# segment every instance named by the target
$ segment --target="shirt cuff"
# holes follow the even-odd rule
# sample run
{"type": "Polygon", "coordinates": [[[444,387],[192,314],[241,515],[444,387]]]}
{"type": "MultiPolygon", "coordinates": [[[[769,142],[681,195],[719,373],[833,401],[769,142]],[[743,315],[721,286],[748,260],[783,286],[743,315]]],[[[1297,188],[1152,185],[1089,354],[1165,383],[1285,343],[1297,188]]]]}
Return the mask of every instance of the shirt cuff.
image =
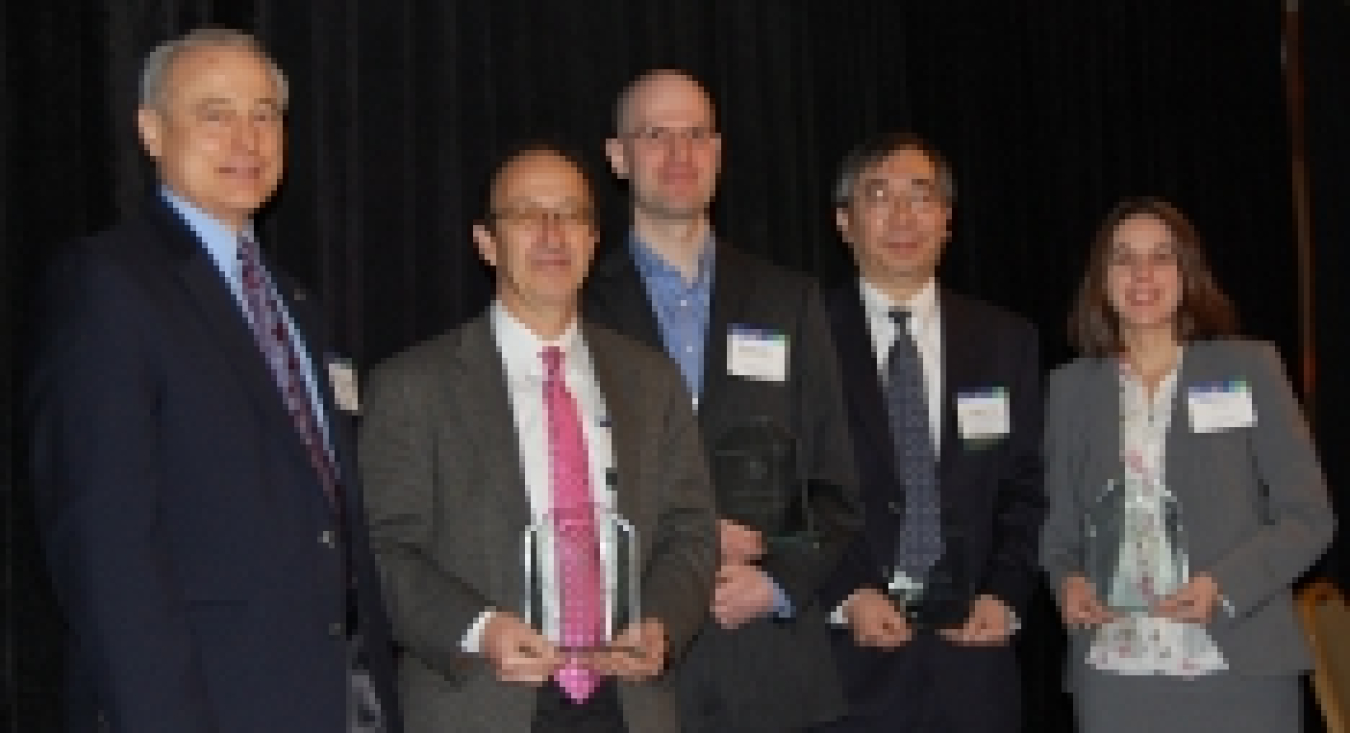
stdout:
{"type": "Polygon", "coordinates": [[[773,594],[773,600],[772,613],[777,617],[781,619],[792,619],[795,615],[795,609],[790,599],[784,590],[773,578],[766,575],[771,587],[773,594]]]}
{"type": "Polygon", "coordinates": [[[495,613],[495,609],[489,608],[481,612],[474,621],[461,639],[460,644],[461,649],[467,653],[476,654],[480,652],[483,633],[488,622],[495,613]]]}

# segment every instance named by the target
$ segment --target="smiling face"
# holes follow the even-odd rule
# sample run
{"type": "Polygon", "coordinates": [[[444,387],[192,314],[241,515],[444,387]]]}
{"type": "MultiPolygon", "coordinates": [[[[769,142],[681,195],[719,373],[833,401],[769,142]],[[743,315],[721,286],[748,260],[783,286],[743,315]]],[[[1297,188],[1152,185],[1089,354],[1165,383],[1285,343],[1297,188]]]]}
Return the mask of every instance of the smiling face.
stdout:
{"type": "Polygon", "coordinates": [[[497,295],[510,313],[527,325],[538,328],[547,323],[569,323],[575,312],[578,293],[594,253],[597,236],[593,223],[592,202],[585,176],[573,163],[557,153],[542,150],[523,153],[506,163],[498,174],[491,193],[491,225],[475,225],[473,235],[482,258],[497,270],[497,295]]]}
{"type": "Polygon", "coordinates": [[[1159,218],[1145,214],[1122,219],[1112,234],[1105,277],[1107,303],[1117,319],[1122,332],[1157,329],[1163,329],[1176,332],[1178,311],[1182,302],[1183,290],[1178,245],[1171,229],[1159,218]]]}
{"type": "Polygon", "coordinates": [[[950,231],[951,206],[942,193],[936,164],[918,149],[905,148],[896,151],[861,171],[847,203],[836,210],[836,222],[842,237],[852,248],[861,275],[876,286],[891,293],[909,293],[922,286],[934,276],[941,253],[950,231]]]}
{"type": "Polygon", "coordinates": [[[138,125],[142,143],[156,163],[162,183],[216,220],[238,229],[277,191],[283,169],[283,102],[275,73],[257,53],[240,47],[205,47],[186,50],[173,60],[159,101],[138,111],[138,125]]]}
{"type": "Polygon", "coordinates": [[[617,136],[606,143],[606,151],[615,175],[629,182],[636,216],[657,221],[688,220],[706,217],[714,194],[720,163],[720,138],[717,132],[712,103],[706,92],[693,79],[675,72],[658,72],[638,82],[626,92],[619,115],[617,136]]]}

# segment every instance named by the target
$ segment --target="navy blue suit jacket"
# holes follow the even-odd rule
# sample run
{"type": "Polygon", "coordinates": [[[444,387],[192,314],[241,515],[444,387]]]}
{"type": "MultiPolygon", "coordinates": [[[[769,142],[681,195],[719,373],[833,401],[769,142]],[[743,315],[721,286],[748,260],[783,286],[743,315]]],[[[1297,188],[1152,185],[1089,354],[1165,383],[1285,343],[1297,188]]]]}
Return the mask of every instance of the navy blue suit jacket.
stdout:
{"type": "Polygon", "coordinates": [[[59,600],[68,623],[67,730],[148,733],[335,733],[346,730],[348,632],[353,622],[367,641],[370,671],[398,731],[389,631],[370,554],[349,431],[333,401],[311,306],[294,289],[279,281],[283,300],[310,350],[322,391],[345,497],[344,511],[334,512],[238,304],[195,234],[157,197],[136,217],[107,232],[76,242],[59,257],[44,287],[38,351],[28,393],[32,432],[31,454],[42,538],[59,600]],[[350,557],[355,613],[347,612],[343,541],[350,557]]]}
{"type": "MultiPolygon", "coordinates": [[[[1040,452],[1043,408],[1037,334],[1032,324],[1002,309],[939,289],[942,349],[942,418],[938,472],[943,527],[948,549],[958,542],[961,550],[941,560],[960,559],[959,577],[966,578],[973,593],[995,595],[1026,619],[1028,601],[1038,578],[1036,559],[1040,527],[1045,511],[1040,452]],[[993,442],[967,442],[959,434],[956,407],[957,394],[1000,387],[1009,393],[1011,433],[993,442]]],[[[991,731],[1017,730],[1017,677],[1011,647],[959,648],[935,638],[921,638],[893,652],[856,647],[850,633],[836,633],[836,650],[853,714],[859,719],[848,730],[912,730],[915,726],[899,720],[926,705],[939,706],[943,729],[991,731]]],[[[839,358],[850,430],[864,505],[865,529],[852,544],[824,589],[825,599],[834,607],[859,587],[884,588],[903,518],[904,486],[898,477],[884,394],[857,280],[827,294],[826,301],[839,358]]]]}

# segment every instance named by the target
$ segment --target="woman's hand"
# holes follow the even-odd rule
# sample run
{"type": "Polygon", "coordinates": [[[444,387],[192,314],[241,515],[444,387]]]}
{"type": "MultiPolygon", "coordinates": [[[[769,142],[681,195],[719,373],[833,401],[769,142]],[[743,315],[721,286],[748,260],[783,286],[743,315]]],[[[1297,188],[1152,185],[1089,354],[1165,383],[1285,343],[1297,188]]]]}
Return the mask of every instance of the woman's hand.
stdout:
{"type": "Polygon", "coordinates": [[[1094,627],[1111,621],[1115,617],[1100,602],[1092,583],[1082,575],[1073,574],[1066,577],[1061,588],[1060,603],[1063,620],[1069,629],[1084,629],[1094,627]]]}
{"type": "Polygon", "coordinates": [[[1152,610],[1153,615],[1182,622],[1206,624],[1213,618],[1214,612],[1220,601],[1220,593],[1217,583],[1211,575],[1199,573],[1174,593],[1160,601],[1152,610]]]}

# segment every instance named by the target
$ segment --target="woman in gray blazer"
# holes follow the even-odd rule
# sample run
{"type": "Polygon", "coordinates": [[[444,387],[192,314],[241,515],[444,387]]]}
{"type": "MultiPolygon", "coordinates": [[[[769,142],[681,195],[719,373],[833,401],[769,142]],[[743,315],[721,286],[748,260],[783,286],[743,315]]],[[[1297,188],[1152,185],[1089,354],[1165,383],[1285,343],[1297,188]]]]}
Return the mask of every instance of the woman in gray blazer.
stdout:
{"type": "Polygon", "coordinates": [[[1328,546],[1335,525],[1312,440],[1280,360],[1269,344],[1236,338],[1233,308],[1212,277],[1193,227],[1175,208],[1154,198],[1124,201],[1107,216],[1094,241],[1069,327],[1081,357],[1051,375],[1046,414],[1046,484],[1050,507],[1042,538],[1042,559],[1070,633],[1068,681],[1081,731],[1221,731],[1300,731],[1299,675],[1311,664],[1293,615],[1290,586],[1328,546]]]}

